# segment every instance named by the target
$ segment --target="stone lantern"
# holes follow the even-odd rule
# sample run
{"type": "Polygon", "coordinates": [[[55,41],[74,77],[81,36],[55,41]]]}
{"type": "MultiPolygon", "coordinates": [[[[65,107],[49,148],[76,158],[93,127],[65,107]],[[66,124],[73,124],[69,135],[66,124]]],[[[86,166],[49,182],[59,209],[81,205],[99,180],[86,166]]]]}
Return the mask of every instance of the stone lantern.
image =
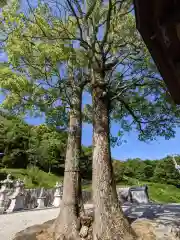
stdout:
{"type": "Polygon", "coordinates": [[[52,205],[55,207],[59,207],[61,203],[62,197],[62,187],[63,187],[61,183],[56,182],[55,188],[54,199],[54,200],[52,205]]]}
{"type": "Polygon", "coordinates": [[[8,174],[6,179],[2,181],[0,181],[1,186],[0,193],[0,213],[3,213],[5,209],[6,205],[6,204],[8,201],[8,194],[10,191],[11,187],[13,183],[13,179],[12,181],[11,176],[12,175],[8,174]]]}
{"type": "Polygon", "coordinates": [[[24,181],[23,181],[19,179],[15,182],[14,186],[15,188],[15,189],[14,193],[10,196],[11,202],[9,207],[6,212],[12,212],[20,210],[23,210],[24,208],[25,197],[24,190],[24,181]]]}

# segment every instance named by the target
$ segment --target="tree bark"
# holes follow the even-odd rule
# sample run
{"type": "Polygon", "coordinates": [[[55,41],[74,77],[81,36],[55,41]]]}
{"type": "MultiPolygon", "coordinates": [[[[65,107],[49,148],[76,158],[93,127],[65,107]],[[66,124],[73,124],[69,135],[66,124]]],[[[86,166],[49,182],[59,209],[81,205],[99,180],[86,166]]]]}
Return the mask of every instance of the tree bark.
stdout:
{"type": "Polygon", "coordinates": [[[92,88],[93,108],[93,144],[94,142],[93,151],[93,199],[95,212],[94,212],[93,235],[93,240],[110,240],[115,239],[120,240],[132,240],[136,239],[135,234],[130,226],[121,209],[119,203],[117,195],[116,187],[113,175],[113,171],[111,159],[110,144],[109,131],[109,102],[108,97],[106,94],[106,90],[105,85],[97,84],[92,88]]]}
{"type": "Polygon", "coordinates": [[[74,98],[71,111],[70,110],[69,130],[67,147],[65,164],[64,181],[63,193],[62,202],[60,208],[60,213],[55,223],[54,235],[54,239],[59,240],[68,240],[79,239],[80,221],[79,217],[80,215],[81,196],[80,172],[79,163],[81,151],[81,132],[82,124],[81,113],[82,91],[79,95],[77,94],[74,98]]]}

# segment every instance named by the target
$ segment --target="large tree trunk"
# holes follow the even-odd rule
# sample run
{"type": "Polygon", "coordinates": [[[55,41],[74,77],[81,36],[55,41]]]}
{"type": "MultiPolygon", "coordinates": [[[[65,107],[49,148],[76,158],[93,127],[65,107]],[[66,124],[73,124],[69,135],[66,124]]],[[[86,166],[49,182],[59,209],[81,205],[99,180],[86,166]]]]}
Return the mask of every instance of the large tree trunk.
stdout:
{"type": "Polygon", "coordinates": [[[93,150],[93,199],[95,210],[94,216],[93,235],[93,240],[110,240],[115,239],[120,240],[130,240],[135,239],[135,234],[131,228],[127,220],[124,216],[119,204],[116,189],[115,181],[114,181],[112,164],[111,159],[110,145],[109,132],[109,102],[106,93],[105,85],[98,85],[94,86],[92,92],[93,96],[93,129],[94,127],[93,138],[94,147],[93,150]]]}
{"type": "Polygon", "coordinates": [[[80,173],[79,162],[80,158],[81,146],[81,128],[82,128],[81,109],[82,93],[80,96],[76,96],[75,101],[74,99],[73,109],[71,109],[70,114],[69,131],[67,148],[65,164],[64,182],[62,202],[60,208],[60,213],[55,223],[54,235],[56,240],[68,240],[79,239],[80,219],[79,220],[81,199],[79,195],[81,194],[80,173]]]}

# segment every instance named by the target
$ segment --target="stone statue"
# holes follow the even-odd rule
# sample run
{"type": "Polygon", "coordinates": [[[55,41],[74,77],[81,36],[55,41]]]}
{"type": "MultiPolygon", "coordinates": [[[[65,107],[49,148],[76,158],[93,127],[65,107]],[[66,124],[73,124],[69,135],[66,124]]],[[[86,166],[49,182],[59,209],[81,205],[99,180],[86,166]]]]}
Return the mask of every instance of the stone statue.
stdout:
{"type": "Polygon", "coordinates": [[[1,187],[1,189],[4,185],[5,188],[10,188],[11,186],[12,183],[13,185],[13,180],[11,178],[11,174],[8,174],[5,180],[0,181],[1,187]]]}
{"type": "Polygon", "coordinates": [[[12,181],[11,177],[12,177],[10,173],[7,175],[7,180],[10,181],[12,181]]]}
{"type": "Polygon", "coordinates": [[[52,205],[56,207],[59,207],[61,203],[62,195],[62,184],[58,182],[57,181],[55,187],[54,200],[52,205]]]}

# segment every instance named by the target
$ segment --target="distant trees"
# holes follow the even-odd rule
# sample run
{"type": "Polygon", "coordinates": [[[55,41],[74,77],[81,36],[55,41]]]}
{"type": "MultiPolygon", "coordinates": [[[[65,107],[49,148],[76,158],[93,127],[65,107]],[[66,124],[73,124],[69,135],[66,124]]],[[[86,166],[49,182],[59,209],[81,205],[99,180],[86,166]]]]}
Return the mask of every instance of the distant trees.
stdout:
{"type": "Polygon", "coordinates": [[[1,166],[11,167],[24,168],[28,165],[28,160],[29,156],[27,153],[29,143],[30,135],[30,126],[24,123],[20,120],[15,119],[9,120],[6,118],[2,116],[0,116],[0,121],[1,119],[0,126],[0,134],[1,136],[0,141],[0,145],[1,151],[3,154],[3,156],[1,160],[1,166]]]}
{"type": "MultiPolygon", "coordinates": [[[[3,112],[0,112],[0,152],[4,154],[0,157],[0,167],[15,168],[25,168],[29,165],[36,166],[47,172],[53,172],[63,174],[65,154],[66,153],[67,135],[67,131],[57,131],[53,128],[51,128],[44,124],[37,126],[32,126],[27,124],[22,120],[3,112]]],[[[177,186],[180,185],[180,176],[177,170],[175,168],[171,156],[168,156],[160,160],[146,160],[142,161],[140,158],[128,159],[124,162],[116,160],[112,161],[116,183],[123,182],[126,177],[133,178],[142,181],[149,181],[170,184],[177,186]]],[[[87,147],[83,146],[82,147],[80,162],[81,178],[91,180],[92,178],[92,146],[87,147]]],[[[176,156],[177,163],[180,163],[180,156],[176,156]]]]}
{"type": "Polygon", "coordinates": [[[125,162],[121,162],[117,160],[113,160],[113,164],[112,162],[113,167],[114,175],[116,183],[123,181],[123,179],[125,171],[125,162]]]}
{"type": "MultiPolygon", "coordinates": [[[[171,156],[167,156],[167,157],[160,160],[144,160],[144,161],[138,158],[134,159],[128,159],[128,160],[124,162],[118,161],[117,160],[113,161],[113,167],[115,175],[116,182],[121,182],[126,181],[127,178],[131,179],[132,178],[142,181],[156,182],[161,183],[174,185],[176,186],[180,184],[180,175],[177,170],[176,170],[172,161],[172,157],[171,156]]],[[[177,156],[176,159],[177,163],[180,163],[180,156],[177,156]]]]}
{"type": "MultiPolygon", "coordinates": [[[[180,175],[178,171],[176,170],[174,165],[172,161],[172,157],[171,156],[167,156],[167,157],[159,161],[157,161],[156,166],[155,170],[154,168],[154,173],[152,179],[152,181],[163,183],[171,184],[176,186],[179,185],[180,185],[180,175]]],[[[176,159],[177,163],[180,163],[180,156],[177,156],[176,159]]]]}
{"type": "Polygon", "coordinates": [[[7,3],[7,0],[1,0],[0,4],[0,8],[4,7],[7,3]]]}
{"type": "Polygon", "coordinates": [[[153,175],[154,170],[155,166],[155,163],[152,161],[147,160],[145,161],[140,160],[142,159],[137,158],[135,159],[128,159],[126,163],[125,162],[125,166],[124,175],[125,175],[129,177],[136,178],[140,180],[150,179],[153,175]]]}
{"type": "MultiPolygon", "coordinates": [[[[47,172],[52,172],[63,175],[65,155],[66,154],[67,136],[67,132],[64,130],[58,130],[49,127],[45,124],[34,126],[29,125],[22,120],[3,112],[0,112],[0,153],[2,153],[0,160],[0,167],[15,168],[25,168],[29,165],[38,167],[47,172]]],[[[82,151],[80,160],[80,164],[81,174],[84,179],[92,179],[92,147],[88,147],[82,146],[82,151]]]]}
{"type": "Polygon", "coordinates": [[[60,163],[60,156],[63,156],[66,146],[66,139],[67,135],[66,132],[58,133],[53,129],[48,128],[46,125],[35,126],[31,126],[27,124],[21,120],[16,118],[6,119],[11,117],[0,115],[0,150],[3,155],[0,161],[1,163],[1,167],[18,168],[25,168],[29,165],[36,165],[46,171],[47,169],[49,170],[54,164],[53,160],[60,163]]]}

